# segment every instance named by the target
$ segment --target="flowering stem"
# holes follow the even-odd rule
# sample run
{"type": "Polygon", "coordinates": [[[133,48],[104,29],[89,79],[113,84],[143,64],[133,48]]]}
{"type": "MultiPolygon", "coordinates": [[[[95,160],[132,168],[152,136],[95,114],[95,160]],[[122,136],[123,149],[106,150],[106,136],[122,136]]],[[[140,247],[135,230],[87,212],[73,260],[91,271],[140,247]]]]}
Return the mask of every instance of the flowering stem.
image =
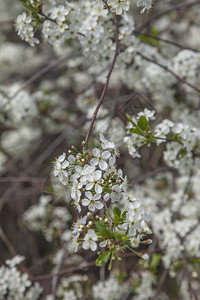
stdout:
{"type": "Polygon", "coordinates": [[[93,114],[93,117],[89,128],[86,135],[85,144],[86,149],[87,147],[88,142],[93,126],[97,116],[97,114],[102,104],[104,97],[106,93],[110,78],[115,65],[116,61],[119,51],[119,30],[118,21],[118,17],[119,16],[115,15],[115,42],[116,44],[114,56],[111,64],[110,69],[106,77],[106,82],[100,98],[95,110],[93,114]]]}
{"type": "Polygon", "coordinates": [[[174,72],[167,67],[168,66],[163,65],[160,63],[148,57],[147,57],[139,52],[137,50],[136,54],[140,55],[141,57],[147,61],[156,65],[163,69],[172,75],[180,82],[184,84],[185,84],[193,89],[199,93],[200,93],[200,89],[187,81],[184,79],[180,77],[174,72]]]}

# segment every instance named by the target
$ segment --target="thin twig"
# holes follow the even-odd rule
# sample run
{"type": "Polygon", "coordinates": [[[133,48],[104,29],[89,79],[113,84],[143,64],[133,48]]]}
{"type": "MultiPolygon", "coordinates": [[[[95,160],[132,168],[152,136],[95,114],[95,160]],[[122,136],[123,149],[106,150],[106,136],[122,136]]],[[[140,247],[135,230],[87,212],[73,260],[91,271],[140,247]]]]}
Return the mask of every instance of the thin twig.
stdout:
{"type": "Polygon", "coordinates": [[[168,66],[163,65],[160,63],[150,58],[149,58],[137,51],[136,54],[140,55],[142,58],[160,67],[172,75],[179,81],[185,84],[193,89],[199,93],[200,93],[200,89],[195,86],[187,81],[180,77],[174,72],[167,67],[168,66]]]}
{"type": "MultiPolygon", "coordinates": [[[[12,256],[16,256],[18,254],[16,250],[10,241],[1,227],[0,228],[0,236],[3,241],[8,249],[12,256]]],[[[33,276],[32,275],[23,263],[20,263],[19,266],[22,272],[26,272],[29,276],[29,277],[32,281],[33,276]]]]}
{"type": "Polygon", "coordinates": [[[7,104],[23,90],[29,86],[35,81],[40,78],[40,77],[46,73],[47,73],[51,70],[55,68],[60,64],[63,62],[72,58],[75,58],[79,56],[79,54],[72,54],[74,55],[67,56],[60,58],[53,62],[41,69],[37,72],[33,74],[30,78],[23,83],[22,84],[18,90],[11,96],[7,99],[6,103],[0,107],[0,111],[4,109],[7,104]]]}
{"type": "Polygon", "coordinates": [[[185,273],[187,277],[188,281],[188,289],[191,296],[196,300],[198,300],[199,299],[196,294],[192,287],[191,280],[191,276],[188,266],[185,255],[186,254],[182,253],[182,259],[185,273]]]}
{"type": "Polygon", "coordinates": [[[66,269],[62,270],[57,273],[50,274],[46,274],[34,277],[32,280],[35,281],[40,281],[52,278],[56,276],[60,276],[66,274],[72,273],[79,270],[82,270],[89,267],[95,266],[95,261],[91,261],[93,262],[90,262],[86,264],[85,263],[78,266],[75,266],[69,267],[66,269]]]}
{"type": "MultiPolygon", "coordinates": [[[[63,252],[59,261],[55,269],[55,273],[58,273],[60,270],[63,264],[65,257],[68,245],[68,241],[66,242],[65,242],[63,247],[62,250],[63,252]]],[[[52,291],[51,289],[52,296],[52,300],[56,300],[56,293],[58,281],[58,276],[54,276],[52,280],[52,291]]]]}
{"type": "Polygon", "coordinates": [[[140,35],[148,37],[152,39],[153,39],[169,44],[173,45],[179,48],[184,49],[191,50],[191,51],[199,53],[200,51],[200,50],[183,45],[174,41],[169,40],[161,38],[162,37],[155,36],[145,33],[142,32],[137,30],[134,30],[133,33],[137,35],[140,35]]]}
{"type": "Polygon", "coordinates": [[[165,269],[162,274],[158,285],[154,294],[151,298],[150,300],[152,300],[158,295],[162,288],[165,280],[167,276],[168,272],[168,269],[165,269]]]}
{"type": "Polygon", "coordinates": [[[184,8],[184,9],[187,8],[200,4],[200,0],[198,0],[194,1],[181,3],[177,5],[171,7],[154,15],[151,17],[143,24],[138,28],[138,31],[142,31],[143,30],[147,27],[149,28],[149,26],[152,22],[156,21],[160,18],[174,11],[184,8]]]}
{"type": "Polygon", "coordinates": [[[3,241],[7,247],[12,256],[18,255],[17,254],[17,252],[10,241],[9,240],[1,227],[0,228],[0,236],[3,241]]]}
{"type": "Polygon", "coordinates": [[[115,14],[115,42],[116,44],[114,56],[111,64],[109,72],[108,71],[106,82],[103,90],[99,101],[97,105],[94,113],[93,116],[90,126],[86,135],[85,144],[86,148],[93,126],[97,116],[97,114],[103,102],[104,97],[106,93],[111,75],[116,62],[117,57],[119,52],[119,31],[118,22],[118,18],[115,14]]]}

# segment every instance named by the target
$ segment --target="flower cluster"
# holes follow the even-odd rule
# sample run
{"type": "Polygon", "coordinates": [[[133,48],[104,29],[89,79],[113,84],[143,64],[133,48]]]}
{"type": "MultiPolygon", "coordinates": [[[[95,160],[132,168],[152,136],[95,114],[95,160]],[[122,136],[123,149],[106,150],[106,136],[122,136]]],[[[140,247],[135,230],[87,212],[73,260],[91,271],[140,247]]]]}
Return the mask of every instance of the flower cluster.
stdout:
{"type": "Polygon", "coordinates": [[[153,3],[154,5],[155,0],[138,0],[137,2],[137,6],[139,7],[143,6],[143,7],[140,13],[142,14],[143,13],[146,11],[147,11],[152,8],[153,3]]]}
{"type": "Polygon", "coordinates": [[[25,258],[20,256],[16,256],[10,260],[6,260],[5,265],[1,266],[0,269],[0,298],[3,299],[10,299],[21,300],[19,299],[35,300],[39,299],[41,292],[42,294],[42,289],[38,283],[32,284],[30,280],[28,279],[28,275],[25,273],[22,274],[18,269],[17,267],[24,259],[25,258]]]}
{"type": "Polygon", "coordinates": [[[108,0],[107,3],[107,4],[109,7],[111,12],[117,14],[115,15],[120,15],[124,12],[122,11],[127,11],[129,10],[129,6],[127,2],[129,1],[125,0],[108,0]]]}
{"type": "Polygon", "coordinates": [[[129,116],[128,133],[129,135],[124,138],[124,142],[128,145],[129,153],[134,157],[140,157],[138,150],[145,144],[155,143],[159,145],[164,142],[167,143],[166,149],[164,152],[164,159],[168,166],[176,168],[180,168],[181,167],[185,170],[190,170],[192,167],[195,159],[199,160],[200,131],[198,128],[181,123],[174,123],[173,121],[166,119],[160,123],[151,131],[148,121],[156,119],[154,118],[155,111],[150,111],[145,108],[145,111],[138,114],[136,118],[135,117],[131,118],[129,116]]]}
{"type": "Polygon", "coordinates": [[[18,16],[16,20],[15,26],[17,33],[20,37],[23,41],[24,40],[29,43],[32,47],[39,43],[39,41],[38,39],[34,37],[34,29],[31,23],[32,23],[33,19],[24,12],[18,16]]]}
{"type": "Polygon", "coordinates": [[[123,178],[122,170],[116,168],[116,154],[118,154],[116,146],[113,142],[109,141],[100,133],[101,148],[95,148],[91,151],[87,151],[83,146],[83,152],[79,152],[74,146],[69,152],[69,157],[64,152],[54,163],[54,174],[62,184],[68,187],[71,191],[71,197],[76,208],[81,212],[82,208],[86,207],[88,211],[87,215],[80,218],[74,226],[73,230],[75,251],[80,244],[84,250],[90,249],[96,251],[98,245],[109,249],[107,253],[106,261],[100,256],[98,264],[104,263],[109,259],[110,255],[115,256],[118,250],[128,247],[138,247],[140,242],[149,243],[151,240],[143,241],[145,234],[152,234],[146,222],[148,221],[147,212],[145,207],[140,200],[136,199],[127,189],[127,177],[123,178]],[[110,214],[108,211],[108,206],[110,206],[110,214]],[[122,209],[116,206],[115,204],[119,205],[122,209]]]}
{"type": "Polygon", "coordinates": [[[68,223],[71,219],[71,215],[66,207],[60,206],[54,206],[51,195],[42,195],[39,199],[39,203],[30,207],[23,215],[23,219],[25,223],[30,230],[37,231],[42,231],[45,238],[48,242],[52,241],[55,237],[61,237],[63,231],[68,228],[68,223]]]}

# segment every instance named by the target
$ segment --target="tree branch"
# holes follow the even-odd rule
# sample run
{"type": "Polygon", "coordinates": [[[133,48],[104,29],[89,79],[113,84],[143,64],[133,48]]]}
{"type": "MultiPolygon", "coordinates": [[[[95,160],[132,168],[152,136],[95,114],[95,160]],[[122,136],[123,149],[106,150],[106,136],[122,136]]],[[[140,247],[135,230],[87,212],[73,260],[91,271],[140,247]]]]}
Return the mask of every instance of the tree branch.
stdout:
{"type": "Polygon", "coordinates": [[[90,126],[86,135],[85,144],[86,148],[87,146],[90,135],[92,131],[93,126],[97,116],[97,114],[103,102],[104,97],[106,93],[111,75],[114,68],[119,51],[119,31],[118,22],[118,18],[115,14],[115,42],[116,44],[114,56],[111,64],[109,72],[108,71],[106,82],[103,90],[99,101],[94,112],[92,120],[90,126]]]}
{"type": "Polygon", "coordinates": [[[147,61],[148,61],[160,67],[172,75],[179,81],[185,84],[193,89],[199,93],[200,93],[200,89],[195,86],[187,81],[180,77],[174,72],[167,67],[168,66],[163,65],[158,62],[153,60],[153,59],[147,57],[139,52],[137,52],[135,53],[141,56],[141,57],[147,61]]]}

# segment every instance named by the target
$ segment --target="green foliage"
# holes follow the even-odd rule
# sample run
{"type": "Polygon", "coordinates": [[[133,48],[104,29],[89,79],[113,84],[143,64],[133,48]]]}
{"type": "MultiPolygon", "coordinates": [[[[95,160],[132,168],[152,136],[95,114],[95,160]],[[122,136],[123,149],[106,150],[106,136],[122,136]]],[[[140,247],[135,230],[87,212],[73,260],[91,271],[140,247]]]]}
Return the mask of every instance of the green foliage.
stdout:
{"type": "Polygon", "coordinates": [[[97,230],[101,235],[102,236],[106,238],[111,238],[111,240],[114,236],[111,232],[107,227],[107,225],[104,221],[100,221],[95,224],[97,230]]]}
{"type": "Polygon", "coordinates": [[[162,254],[158,253],[154,253],[152,256],[149,266],[152,271],[156,271],[156,270],[158,267],[160,263],[161,257],[162,259],[162,254]]]}
{"type": "Polygon", "coordinates": [[[157,28],[153,27],[152,26],[150,33],[152,37],[150,37],[144,34],[141,34],[137,37],[141,40],[140,41],[145,43],[151,46],[158,48],[160,47],[160,41],[154,38],[158,37],[158,32],[157,28]]]}
{"type": "Polygon", "coordinates": [[[147,120],[145,116],[141,116],[139,119],[137,124],[140,129],[144,131],[147,131],[149,129],[149,125],[147,120]]]}
{"type": "Polygon", "coordinates": [[[96,266],[102,266],[107,263],[108,260],[112,252],[112,250],[108,250],[104,252],[99,255],[96,260],[96,266]]]}

